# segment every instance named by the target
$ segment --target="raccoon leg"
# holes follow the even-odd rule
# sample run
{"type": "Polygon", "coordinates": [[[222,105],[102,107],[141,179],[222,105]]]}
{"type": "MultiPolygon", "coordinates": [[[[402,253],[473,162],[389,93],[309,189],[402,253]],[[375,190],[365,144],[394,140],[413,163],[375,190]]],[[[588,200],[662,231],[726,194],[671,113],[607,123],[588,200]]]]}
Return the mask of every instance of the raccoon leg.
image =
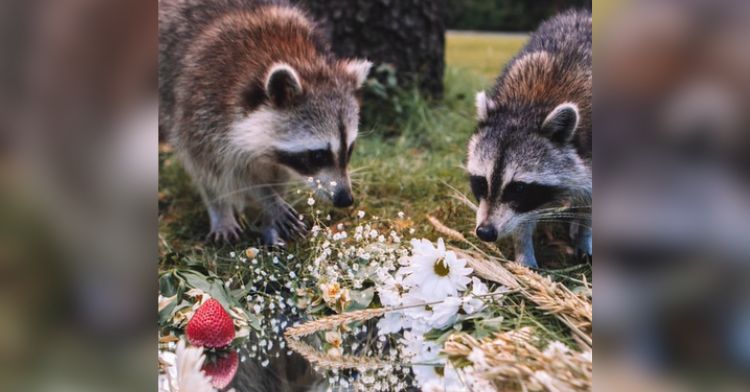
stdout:
{"type": "Polygon", "coordinates": [[[576,251],[576,256],[580,258],[584,256],[592,257],[592,238],[591,219],[588,220],[582,220],[578,222],[572,222],[570,227],[571,237],[574,243],[576,251]]]}
{"type": "Polygon", "coordinates": [[[538,266],[535,256],[533,242],[533,234],[536,226],[536,222],[530,222],[523,224],[515,231],[513,236],[515,252],[515,261],[528,267],[537,268],[538,266]]]}
{"type": "Polygon", "coordinates": [[[242,228],[238,223],[235,217],[235,212],[232,203],[226,200],[222,200],[218,197],[214,196],[214,192],[209,192],[202,190],[202,196],[207,207],[210,221],[210,231],[206,238],[208,241],[233,243],[239,240],[242,232],[242,228]]]}
{"type": "Polygon", "coordinates": [[[264,215],[262,234],[263,243],[268,246],[284,246],[286,242],[294,239],[303,237],[306,233],[307,229],[304,223],[300,220],[296,211],[274,190],[269,190],[265,195],[263,203],[264,205],[263,211],[264,215]]]}

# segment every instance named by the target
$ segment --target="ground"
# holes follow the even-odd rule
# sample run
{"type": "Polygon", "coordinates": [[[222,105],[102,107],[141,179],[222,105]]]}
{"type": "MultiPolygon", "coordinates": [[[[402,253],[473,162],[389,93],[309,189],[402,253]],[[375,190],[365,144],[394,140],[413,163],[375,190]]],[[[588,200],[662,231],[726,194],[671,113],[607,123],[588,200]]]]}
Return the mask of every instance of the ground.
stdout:
{"type": "MultiPolygon", "coordinates": [[[[384,136],[377,118],[361,127],[357,147],[350,165],[352,173],[356,203],[350,210],[323,210],[323,216],[331,212],[331,224],[350,219],[360,210],[365,210],[371,216],[395,217],[401,210],[411,219],[417,235],[434,240],[441,236],[427,220],[427,216],[433,216],[452,228],[462,233],[472,242],[480,244],[473,234],[474,213],[462,198],[472,200],[464,167],[466,144],[475,127],[473,96],[477,91],[488,88],[504,65],[525,43],[526,37],[521,35],[450,33],[447,38],[447,70],[445,76],[445,96],[441,102],[430,102],[415,93],[404,92],[397,97],[405,115],[399,117],[399,133],[395,136],[384,136]]],[[[203,239],[208,231],[208,219],[202,202],[167,145],[160,147],[159,223],[160,269],[165,269],[186,259],[206,267],[222,276],[222,259],[232,250],[242,249],[257,243],[258,235],[248,234],[241,244],[229,247],[206,244],[203,239]]],[[[571,265],[571,252],[560,227],[537,232],[537,258],[544,267],[558,269],[571,265]]],[[[562,280],[579,278],[582,272],[590,276],[590,266],[585,265],[551,273],[562,280]]],[[[513,255],[508,241],[502,241],[497,245],[505,255],[513,255]]],[[[296,198],[302,212],[305,198],[292,193],[291,201],[296,198]]]]}

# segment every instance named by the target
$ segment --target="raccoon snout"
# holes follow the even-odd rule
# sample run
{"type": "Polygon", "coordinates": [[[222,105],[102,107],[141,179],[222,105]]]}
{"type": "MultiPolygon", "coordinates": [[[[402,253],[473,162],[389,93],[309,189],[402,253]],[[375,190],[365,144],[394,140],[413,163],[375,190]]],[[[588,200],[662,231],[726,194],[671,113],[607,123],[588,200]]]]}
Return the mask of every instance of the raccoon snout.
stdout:
{"type": "Polygon", "coordinates": [[[476,229],[476,233],[478,237],[482,240],[486,242],[493,242],[497,240],[498,235],[497,231],[494,226],[495,225],[489,224],[481,224],[476,229]]]}
{"type": "Polygon", "coordinates": [[[340,208],[349,207],[353,205],[354,203],[353,195],[349,189],[340,189],[335,191],[332,202],[335,207],[340,208]]]}

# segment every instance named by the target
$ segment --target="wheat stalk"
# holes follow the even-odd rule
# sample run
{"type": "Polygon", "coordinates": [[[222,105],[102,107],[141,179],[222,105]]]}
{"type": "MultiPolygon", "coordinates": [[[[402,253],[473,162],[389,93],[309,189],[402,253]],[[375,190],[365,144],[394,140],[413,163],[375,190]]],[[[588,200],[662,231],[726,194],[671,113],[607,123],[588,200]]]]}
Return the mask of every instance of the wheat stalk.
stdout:
{"type": "Polygon", "coordinates": [[[375,308],[373,309],[367,309],[329,316],[321,319],[307,322],[301,325],[289,328],[285,332],[285,337],[290,338],[297,338],[304,337],[319,331],[329,330],[348,323],[366,321],[382,315],[391,310],[384,308],[375,308]]]}
{"type": "Polygon", "coordinates": [[[470,267],[481,277],[501,284],[511,289],[519,290],[524,297],[533,302],[541,309],[555,316],[573,332],[578,341],[583,343],[585,349],[593,346],[592,331],[592,304],[588,299],[571,292],[568,288],[521,265],[513,262],[501,263],[499,259],[486,256],[483,257],[474,252],[451,247],[453,251],[468,261],[470,267]]]}
{"type": "Polygon", "coordinates": [[[517,263],[509,263],[505,266],[522,284],[521,294],[538,305],[540,309],[544,310],[554,315],[566,325],[582,340],[590,347],[593,345],[592,332],[593,312],[591,303],[586,299],[572,292],[568,288],[517,263]]]}
{"type": "Polygon", "coordinates": [[[284,334],[288,347],[301,355],[312,364],[321,367],[335,369],[364,369],[381,368],[391,364],[376,358],[347,355],[333,355],[322,353],[311,346],[301,341],[300,338],[321,331],[330,330],[348,323],[366,321],[381,316],[391,309],[375,308],[356,311],[325,317],[321,319],[307,322],[301,325],[287,329],[284,334]]]}
{"type": "Polygon", "coordinates": [[[528,327],[520,330],[499,333],[489,338],[478,340],[467,334],[456,334],[450,337],[446,343],[443,352],[453,360],[464,359],[472,355],[474,360],[472,367],[460,371],[469,372],[490,382],[499,390],[530,391],[588,391],[592,389],[593,369],[591,352],[582,353],[569,350],[558,342],[554,347],[550,345],[547,350],[539,350],[540,342],[528,327]]]}
{"type": "MultiPolygon", "coordinates": [[[[489,255],[474,244],[466,239],[464,235],[458,231],[447,226],[440,221],[436,218],[430,215],[426,215],[427,220],[430,222],[438,233],[442,234],[451,239],[463,242],[475,249],[479,253],[486,257],[490,257],[489,255]]],[[[492,251],[499,255],[505,260],[502,251],[493,244],[489,243],[485,243],[485,246],[489,247],[492,251]]]]}
{"type": "Polygon", "coordinates": [[[381,360],[377,358],[348,355],[334,355],[322,353],[311,346],[295,338],[286,337],[287,346],[305,358],[309,362],[315,366],[331,369],[357,369],[362,370],[383,368],[394,364],[381,360]]]}
{"type": "Polygon", "coordinates": [[[434,227],[436,231],[448,237],[458,241],[467,242],[466,238],[459,232],[446,226],[436,218],[430,215],[426,215],[427,219],[434,227]]]}

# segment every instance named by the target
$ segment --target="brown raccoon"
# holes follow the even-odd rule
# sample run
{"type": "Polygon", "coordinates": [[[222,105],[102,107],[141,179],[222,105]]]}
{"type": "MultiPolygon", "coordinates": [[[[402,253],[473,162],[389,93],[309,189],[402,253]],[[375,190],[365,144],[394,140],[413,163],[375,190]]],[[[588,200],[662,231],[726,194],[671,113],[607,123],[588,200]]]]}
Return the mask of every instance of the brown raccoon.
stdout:
{"type": "Polygon", "coordinates": [[[318,178],[314,184],[318,192],[330,198],[335,206],[344,207],[354,204],[347,167],[357,133],[359,110],[356,92],[365,80],[371,66],[367,60],[337,60],[309,17],[297,8],[281,2],[242,0],[164,0],[159,2],[160,40],[160,129],[166,133],[200,191],[208,209],[213,239],[238,239],[241,231],[234,215],[250,203],[259,206],[262,212],[262,230],[264,243],[277,245],[304,233],[305,226],[282,196],[286,183],[308,177],[318,178]]]}

